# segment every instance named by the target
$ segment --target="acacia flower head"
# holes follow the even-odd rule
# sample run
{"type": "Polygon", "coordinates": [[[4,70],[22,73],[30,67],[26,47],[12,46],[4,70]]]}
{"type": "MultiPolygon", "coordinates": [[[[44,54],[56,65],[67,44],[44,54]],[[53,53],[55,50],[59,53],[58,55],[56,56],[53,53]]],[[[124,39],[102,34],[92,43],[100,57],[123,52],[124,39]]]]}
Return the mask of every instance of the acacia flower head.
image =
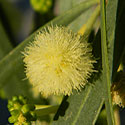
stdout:
{"type": "Polygon", "coordinates": [[[33,42],[26,47],[24,53],[24,61],[26,68],[26,75],[30,82],[33,86],[38,88],[39,92],[41,92],[42,95],[46,97],[50,95],[58,95],[62,94],[65,95],[69,95],[71,94],[73,89],[80,90],[81,87],[84,87],[87,82],[87,80],[90,76],[93,71],[93,63],[96,63],[95,62],[92,58],[91,50],[92,52],[92,50],[90,46],[86,41],[82,39],[80,35],[74,33],[67,28],[65,27],[60,27],[56,26],[54,27],[49,27],[43,31],[38,33],[35,37],[33,42]]]}
{"type": "Polygon", "coordinates": [[[125,107],[125,72],[120,71],[119,73],[118,71],[116,78],[116,82],[113,83],[111,87],[111,92],[113,104],[119,105],[121,107],[125,107]]]}

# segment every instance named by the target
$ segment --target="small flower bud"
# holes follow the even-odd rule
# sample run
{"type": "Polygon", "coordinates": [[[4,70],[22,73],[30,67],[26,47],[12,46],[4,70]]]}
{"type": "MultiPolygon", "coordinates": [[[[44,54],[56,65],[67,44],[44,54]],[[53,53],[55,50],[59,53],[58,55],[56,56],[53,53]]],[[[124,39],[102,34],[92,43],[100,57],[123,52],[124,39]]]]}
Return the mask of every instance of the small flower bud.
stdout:
{"type": "Polygon", "coordinates": [[[12,101],[18,101],[18,97],[17,96],[13,96],[12,101]]]}
{"type": "Polygon", "coordinates": [[[8,121],[11,123],[17,122],[18,118],[17,120],[17,116],[12,116],[8,118],[8,121]]]}
{"type": "Polygon", "coordinates": [[[23,125],[31,125],[31,124],[28,120],[27,122],[23,123],[23,125]]]}
{"type": "Polygon", "coordinates": [[[19,98],[19,99],[22,104],[26,104],[27,102],[27,98],[23,97],[25,96],[20,95],[19,98]]]}
{"type": "Polygon", "coordinates": [[[14,125],[22,125],[18,122],[15,122],[14,125]]]}
{"type": "Polygon", "coordinates": [[[35,109],[35,106],[31,104],[25,104],[22,108],[21,110],[24,114],[35,109]]]}
{"type": "Polygon", "coordinates": [[[15,102],[14,105],[14,109],[20,110],[22,106],[19,102],[15,102]]]}
{"type": "Polygon", "coordinates": [[[10,107],[9,110],[10,112],[14,110],[14,107],[10,107]]]}
{"type": "Polygon", "coordinates": [[[37,120],[36,119],[35,111],[34,113],[35,108],[34,104],[27,104],[27,99],[21,95],[19,96],[14,96],[11,101],[10,99],[8,102],[8,108],[10,112],[11,116],[11,118],[10,116],[8,120],[10,123],[14,123],[14,125],[25,125],[23,124],[27,125],[30,125],[31,123],[29,122],[37,120]]]}
{"type": "Polygon", "coordinates": [[[8,104],[9,106],[13,106],[13,101],[12,100],[8,100],[8,104]]]}
{"type": "Polygon", "coordinates": [[[22,123],[26,122],[27,119],[26,118],[21,112],[18,118],[18,121],[22,123]]]}
{"type": "Polygon", "coordinates": [[[19,113],[19,110],[12,110],[11,112],[10,110],[10,114],[13,116],[15,116],[19,115],[20,111],[19,113]]]}
{"type": "Polygon", "coordinates": [[[7,105],[7,106],[9,110],[12,106],[11,105],[7,105]]]}

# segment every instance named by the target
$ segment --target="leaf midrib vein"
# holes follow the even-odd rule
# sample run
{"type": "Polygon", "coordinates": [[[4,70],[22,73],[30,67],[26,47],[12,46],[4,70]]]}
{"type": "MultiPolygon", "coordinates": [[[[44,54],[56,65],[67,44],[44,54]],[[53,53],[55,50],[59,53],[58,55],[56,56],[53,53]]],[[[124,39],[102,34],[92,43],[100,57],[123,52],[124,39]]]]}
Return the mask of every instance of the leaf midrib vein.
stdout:
{"type": "Polygon", "coordinates": [[[75,125],[79,117],[83,107],[87,99],[88,98],[92,88],[91,85],[88,89],[88,90],[85,97],[82,101],[80,107],[74,120],[72,123],[72,125],[75,125]]]}

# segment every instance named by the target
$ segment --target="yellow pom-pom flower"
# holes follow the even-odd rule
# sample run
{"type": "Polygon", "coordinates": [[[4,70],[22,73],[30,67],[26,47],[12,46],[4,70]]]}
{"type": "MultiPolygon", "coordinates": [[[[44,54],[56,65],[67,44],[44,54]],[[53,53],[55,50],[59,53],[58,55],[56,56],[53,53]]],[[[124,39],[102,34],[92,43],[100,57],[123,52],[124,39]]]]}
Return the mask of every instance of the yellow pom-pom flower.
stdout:
{"type": "Polygon", "coordinates": [[[118,71],[116,78],[116,82],[113,83],[111,87],[111,92],[113,104],[119,105],[119,106],[124,108],[125,106],[125,72],[121,71],[119,73],[118,71]]]}
{"type": "Polygon", "coordinates": [[[55,26],[56,27],[49,27],[43,31],[38,33],[35,37],[33,42],[26,47],[24,53],[24,61],[26,68],[26,75],[30,82],[33,86],[38,88],[39,92],[44,96],[47,97],[50,95],[69,95],[71,94],[73,89],[80,90],[81,87],[84,87],[87,82],[87,80],[90,76],[93,71],[93,63],[97,62],[93,60],[91,52],[92,50],[89,44],[84,40],[83,40],[81,36],[69,30],[68,28],[55,26]]]}

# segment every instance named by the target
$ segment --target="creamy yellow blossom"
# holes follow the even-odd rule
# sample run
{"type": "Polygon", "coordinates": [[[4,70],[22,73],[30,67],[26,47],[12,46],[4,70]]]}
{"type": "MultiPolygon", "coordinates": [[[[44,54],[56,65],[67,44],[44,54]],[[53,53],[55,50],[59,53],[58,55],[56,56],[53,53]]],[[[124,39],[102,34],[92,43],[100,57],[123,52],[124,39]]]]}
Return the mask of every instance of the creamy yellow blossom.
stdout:
{"type": "Polygon", "coordinates": [[[93,71],[93,63],[96,63],[95,62],[92,58],[91,49],[90,45],[84,40],[83,40],[81,36],[69,30],[65,27],[61,27],[55,26],[57,27],[49,27],[43,31],[38,33],[35,37],[33,42],[26,47],[24,53],[24,61],[26,68],[26,75],[30,82],[33,86],[38,88],[39,92],[46,97],[53,94],[54,95],[61,95],[59,94],[69,95],[71,94],[73,89],[80,90],[81,87],[84,87],[87,82],[87,80],[90,76],[93,71]]]}
{"type": "Polygon", "coordinates": [[[116,78],[116,82],[113,83],[111,87],[111,92],[113,104],[119,105],[121,107],[125,107],[125,72],[120,71],[119,73],[118,71],[116,78]]]}

